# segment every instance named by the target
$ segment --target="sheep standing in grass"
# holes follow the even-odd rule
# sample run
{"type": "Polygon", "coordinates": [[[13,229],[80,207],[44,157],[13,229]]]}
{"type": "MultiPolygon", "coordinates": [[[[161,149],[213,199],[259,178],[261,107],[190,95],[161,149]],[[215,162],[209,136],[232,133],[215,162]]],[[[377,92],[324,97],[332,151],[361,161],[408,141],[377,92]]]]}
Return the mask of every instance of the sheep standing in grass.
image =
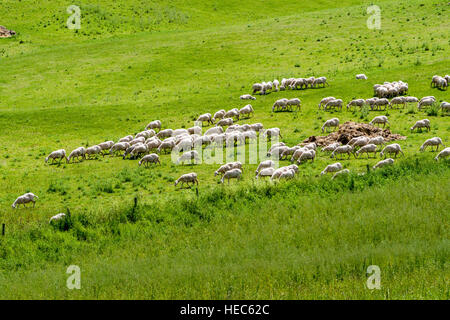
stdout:
{"type": "Polygon", "coordinates": [[[393,144],[387,145],[380,153],[380,157],[386,157],[387,154],[394,154],[395,159],[400,152],[403,156],[404,154],[402,150],[401,151],[401,147],[399,144],[395,143],[393,144]]]}
{"type": "Polygon", "coordinates": [[[162,141],[157,150],[157,153],[161,153],[163,151],[169,152],[173,150],[174,149],[176,145],[174,140],[165,140],[163,141],[162,141]]]}
{"type": "Polygon", "coordinates": [[[200,159],[198,152],[196,150],[192,150],[184,153],[179,157],[176,163],[176,164],[183,163],[183,164],[187,161],[192,162],[193,159],[195,165],[200,159]]]}
{"type": "Polygon", "coordinates": [[[189,183],[192,183],[193,185],[198,184],[196,185],[200,184],[198,182],[197,174],[194,172],[190,172],[192,173],[184,174],[177,179],[174,184],[176,187],[181,181],[181,186],[185,185],[186,183],[189,188],[189,183]]]}
{"type": "Polygon", "coordinates": [[[162,139],[160,138],[165,138],[172,137],[173,135],[173,130],[171,129],[166,129],[159,131],[157,135],[156,136],[156,137],[162,139]]]}
{"type": "Polygon", "coordinates": [[[369,138],[365,136],[361,136],[357,139],[352,144],[348,143],[353,147],[354,150],[359,147],[362,147],[368,144],[369,140],[369,138]]]}
{"type": "Polygon", "coordinates": [[[218,120],[223,119],[226,113],[227,112],[223,109],[222,109],[218,111],[217,111],[214,115],[212,119],[212,120],[214,124],[216,120],[218,120]]]}
{"type": "Polygon", "coordinates": [[[237,122],[240,118],[240,114],[238,109],[237,108],[233,108],[225,113],[224,118],[231,118],[236,120],[237,122]]]}
{"type": "Polygon", "coordinates": [[[285,171],[292,170],[294,171],[294,173],[298,172],[298,166],[294,164],[287,166],[276,169],[273,173],[271,177],[271,180],[278,179],[285,171]]]}
{"type": "Polygon", "coordinates": [[[370,138],[368,142],[368,144],[374,144],[378,146],[379,145],[381,145],[381,147],[384,143],[385,142],[383,137],[381,136],[375,136],[377,137],[370,138]]]}
{"type": "Polygon", "coordinates": [[[256,97],[251,96],[253,95],[247,94],[243,94],[245,95],[241,95],[240,98],[242,100],[256,100],[256,97]]]}
{"type": "Polygon", "coordinates": [[[360,108],[364,106],[365,102],[365,100],[363,99],[356,99],[352,100],[348,103],[346,107],[347,107],[347,110],[350,110],[352,106],[353,106],[357,107],[356,106],[360,107],[360,108]]]}
{"type": "Polygon", "coordinates": [[[67,158],[67,163],[70,163],[70,160],[75,158],[79,161],[80,159],[78,158],[85,159],[86,159],[86,149],[83,147],[79,147],[72,151],[68,157],[67,158]]]}
{"type": "Polygon", "coordinates": [[[377,110],[386,110],[387,106],[391,106],[391,105],[388,99],[384,98],[379,99],[375,100],[374,105],[375,106],[377,110]],[[381,108],[382,107],[384,108],[381,108]]]}
{"type": "Polygon", "coordinates": [[[414,125],[414,126],[410,128],[411,132],[415,129],[422,131],[422,128],[426,128],[428,132],[429,131],[431,130],[430,125],[430,121],[427,119],[421,119],[423,120],[418,120],[414,125]]]}
{"type": "Polygon", "coordinates": [[[292,98],[287,101],[286,106],[292,111],[295,106],[299,112],[301,108],[301,103],[300,99],[296,98],[292,98]]]}
{"type": "Polygon", "coordinates": [[[420,148],[420,151],[423,152],[427,147],[431,147],[431,148],[433,152],[433,146],[436,146],[436,150],[434,151],[438,151],[440,145],[442,145],[445,149],[445,145],[443,143],[441,138],[437,137],[433,137],[425,141],[420,148]]]}
{"type": "Polygon", "coordinates": [[[223,165],[217,170],[215,172],[214,176],[216,176],[222,174],[222,175],[226,172],[233,169],[238,169],[242,170],[242,163],[238,161],[234,162],[230,162],[223,165]]]}
{"type": "Polygon", "coordinates": [[[332,152],[338,147],[341,145],[339,142],[334,142],[336,143],[332,143],[326,146],[321,149],[322,152],[332,152]]]}
{"type": "Polygon", "coordinates": [[[196,121],[199,122],[201,122],[203,125],[203,122],[206,122],[208,125],[209,123],[213,124],[212,117],[210,113],[205,113],[207,114],[203,114],[198,117],[196,121]]]}
{"type": "Polygon", "coordinates": [[[395,107],[393,106],[396,105],[402,105],[404,109],[405,106],[406,108],[407,99],[406,101],[405,97],[395,97],[391,99],[390,104],[391,108],[395,107]]]}
{"type": "Polygon", "coordinates": [[[131,135],[129,135],[120,139],[119,140],[118,142],[120,143],[121,142],[127,142],[129,143],[132,139],[133,141],[133,136],[131,135]]]}
{"type": "Polygon", "coordinates": [[[114,142],[112,141],[105,141],[107,142],[103,142],[97,145],[101,148],[102,152],[109,152],[107,151],[111,149],[110,148],[114,145],[114,142]]]}
{"type": "Polygon", "coordinates": [[[324,106],[324,110],[328,110],[328,108],[332,107],[339,110],[343,110],[342,109],[343,102],[342,99],[335,99],[330,101],[324,106]]]}
{"type": "Polygon", "coordinates": [[[448,157],[449,157],[450,153],[450,147],[448,147],[444,149],[433,159],[437,161],[441,158],[445,158],[444,159],[448,157]]]}
{"type": "Polygon", "coordinates": [[[366,75],[364,74],[357,74],[356,77],[357,80],[366,80],[368,79],[366,75]]]}
{"type": "Polygon", "coordinates": [[[127,142],[119,142],[115,144],[111,147],[111,148],[109,152],[110,155],[112,156],[121,151],[126,151],[130,146],[131,145],[127,142]]]}
{"type": "Polygon", "coordinates": [[[332,180],[333,180],[341,176],[342,176],[346,175],[350,173],[350,170],[348,169],[345,169],[341,170],[337,172],[332,176],[332,180]]]}
{"type": "Polygon", "coordinates": [[[135,159],[142,155],[147,153],[148,152],[148,148],[147,145],[141,143],[141,144],[136,145],[130,153],[130,157],[133,159],[135,159]]]}
{"type": "Polygon", "coordinates": [[[299,160],[301,156],[304,152],[310,150],[305,148],[299,147],[301,148],[296,149],[292,155],[291,159],[290,160],[292,163],[297,160],[299,160]]]}
{"type": "Polygon", "coordinates": [[[321,100],[318,106],[319,108],[319,110],[325,105],[329,102],[336,99],[335,97],[329,96],[331,97],[326,97],[321,100]]]}
{"type": "Polygon", "coordinates": [[[60,163],[62,159],[67,159],[66,156],[66,152],[64,149],[61,149],[54,151],[49,154],[45,159],[45,163],[47,163],[49,159],[51,159],[53,164],[56,159],[59,159],[59,163],[60,163]]]}
{"type": "Polygon", "coordinates": [[[372,144],[367,144],[363,146],[357,151],[356,150],[355,157],[359,155],[361,153],[367,153],[367,158],[369,158],[369,153],[373,153],[374,154],[374,158],[376,158],[377,146],[378,145],[372,144]]]}
{"type": "Polygon", "coordinates": [[[446,111],[446,112],[450,111],[450,103],[445,101],[444,101],[440,104],[440,108],[443,112],[446,111]]]}
{"type": "Polygon", "coordinates": [[[221,179],[221,183],[223,184],[226,178],[228,180],[228,184],[230,183],[230,179],[235,179],[239,180],[240,179],[242,175],[242,171],[241,170],[236,168],[237,169],[232,169],[228,171],[226,171],[223,175],[221,179]]]}
{"type": "Polygon", "coordinates": [[[39,197],[30,192],[20,196],[16,199],[12,205],[12,208],[18,208],[21,203],[25,208],[26,206],[26,204],[31,202],[33,203],[33,207],[35,207],[35,204],[36,200],[34,199],[39,199],[39,197]]]}
{"type": "Polygon", "coordinates": [[[337,158],[337,155],[340,154],[348,154],[348,159],[350,159],[351,154],[353,150],[353,147],[350,145],[345,145],[337,147],[333,152],[332,151],[331,158],[337,158]]]}
{"type": "Polygon", "coordinates": [[[219,127],[225,126],[229,126],[233,125],[233,119],[231,118],[225,118],[223,119],[222,119],[217,122],[216,126],[221,126],[219,127]]]}
{"type": "Polygon", "coordinates": [[[282,110],[286,109],[288,100],[289,99],[283,98],[276,101],[275,102],[272,107],[272,112],[279,111],[280,109],[282,110]]]}
{"type": "Polygon", "coordinates": [[[246,115],[249,119],[252,114],[254,115],[254,111],[252,106],[249,104],[239,110],[240,117],[241,116],[246,115]]]}
{"type": "Polygon", "coordinates": [[[50,225],[51,224],[55,222],[60,221],[66,218],[66,214],[64,213],[60,213],[56,215],[51,217],[49,221],[50,225]]]}
{"type": "Polygon", "coordinates": [[[156,129],[161,130],[161,121],[159,120],[155,120],[151,122],[145,127],[145,130],[154,129],[154,130],[156,129]]]}
{"type": "Polygon", "coordinates": [[[379,124],[377,125],[383,124],[383,129],[387,123],[389,126],[390,124],[387,117],[383,115],[380,116],[376,116],[374,119],[373,117],[372,121],[368,123],[371,125],[379,124]]]}
{"type": "Polygon", "coordinates": [[[336,129],[339,129],[339,119],[337,118],[333,118],[328,120],[326,120],[321,129],[323,134],[324,130],[325,132],[325,128],[330,128],[332,127],[336,129]]]}
{"type": "Polygon", "coordinates": [[[379,161],[376,165],[373,166],[373,170],[374,169],[380,168],[387,165],[392,165],[394,163],[394,159],[390,158],[387,158],[387,159],[379,161]]]}
{"type": "Polygon", "coordinates": [[[295,173],[296,173],[293,169],[289,169],[284,171],[280,174],[279,179],[279,180],[288,179],[293,179],[295,177],[295,173]]]}
{"type": "Polygon", "coordinates": [[[159,164],[161,165],[160,159],[158,155],[154,153],[146,155],[139,161],[139,165],[140,167],[143,163],[145,167],[148,167],[148,165],[153,163],[155,164],[159,164]]]}
{"type": "Polygon", "coordinates": [[[321,173],[321,175],[332,172],[336,172],[342,169],[342,164],[338,162],[337,163],[331,164],[326,167],[321,173]]]}
{"type": "Polygon", "coordinates": [[[303,163],[302,162],[302,161],[306,162],[307,160],[311,160],[311,162],[315,162],[314,161],[316,154],[314,150],[307,150],[302,153],[297,162],[299,164],[303,163]]]}
{"type": "Polygon", "coordinates": [[[275,166],[275,162],[272,160],[267,160],[260,162],[260,163],[257,168],[255,174],[257,174],[262,170],[266,168],[274,168],[275,166]]]}
{"type": "Polygon", "coordinates": [[[278,128],[271,128],[264,131],[263,136],[265,138],[271,139],[278,136],[282,138],[280,129],[278,128]]]}
{"type": "Polygon", "coordinates": [[[418,109],[420,110],[423,108],[421,107],[432,106],[435,102],[436,101],[431,98],[427,98],[425,99],[424,99],[420,101],[419,101],[418,105],[418,109]]]}
{"type": "Polygon", "coordinates": [[[273,167],[267,167],[260,170],[255,177],[255,179],[259,179],[261,177],[271,177],[273,174],[275,170],[273,167]]]}
{"type": "Polygon", "coordinates": [[[88,159],[91,159],[92,156],[96,157],[97,156],[100,154],[103,156],[102,150],[100,146],[96,145],[94,146],[92,146],[86,149],[86,155],[88,159]]]}

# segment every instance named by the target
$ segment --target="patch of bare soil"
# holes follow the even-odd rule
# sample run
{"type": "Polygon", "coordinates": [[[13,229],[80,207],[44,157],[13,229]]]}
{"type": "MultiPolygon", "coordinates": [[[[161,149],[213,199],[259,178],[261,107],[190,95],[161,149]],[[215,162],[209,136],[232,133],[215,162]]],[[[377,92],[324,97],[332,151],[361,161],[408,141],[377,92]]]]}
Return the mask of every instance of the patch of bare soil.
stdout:
{"type": "Polygon", "coordinates": [[[339,126],[339,130],[331,133],[326,136],[312,136],[304,140],[302,144],[306,144],[311,142],[315,142],[319,146],[326,146],[330,144],[335,142],[339,142],[343,144],[347,144],[352,138],[361,136],[374,137],[378,136],[382,136],[387,142],[395,140],[404,140],[407,138],[396,133],[391,133],[390,129],[385,129],[373,126],[369,124],[363,123],[358,123],[349,121],[339,126]]]}

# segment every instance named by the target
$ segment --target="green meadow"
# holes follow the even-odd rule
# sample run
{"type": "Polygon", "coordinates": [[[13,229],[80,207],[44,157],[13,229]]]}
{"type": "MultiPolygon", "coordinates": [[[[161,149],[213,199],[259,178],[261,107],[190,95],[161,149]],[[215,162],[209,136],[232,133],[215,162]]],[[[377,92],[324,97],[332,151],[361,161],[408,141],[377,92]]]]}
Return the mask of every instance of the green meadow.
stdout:
{"type": "Polygon", "coordinates": [[[434,161],[437,152],[418,152],[425,139],[438,136],[449,146],[450,117],[435,106],[419,112],[416,105],[383,111],[322,111],[317,106],[322,97],[335,96],[346,103],[352,99],[373,97],[373,84],[401,80],[409,84],[409,95],[419,97],[434,95],[438,103],[450,100],[449,92],[430,87],[431,76],[449,74],[449,4],[439,0],[335,1],[268,2],[264,1],[142,1],[73,1],[1,0],[0,24],[16,31],[16,37],[0,39],[0,224],[5,224],[5,235],[0,237],[0,299],[449,299],[449,270],[449,160],[434,161]],[[169,155],[161,155],[161,166],[138,167],[138,161],[106,156],[77,163],[49,165],[43,161],[51,151],[62,148],[68,151],[139,133],[151,120],[161,119],[163,128],[190,128],[199,114],[242,107],[251,102],[256,114],[237,123],[262,123],[265,128],[280,127],[285,144],[294,145],[313,135],[320,135],[323,122],[329,118],[367,123],[378,115],[388,115],[391,131],[408,137],[398,142],[406,155],[397,159],[393,166],[374,171],[370,168],[380,160],[364,157],[339,160],[351,173],[346,178],[331,180],[331,176],[318,176],[325,166],[336,161],[319,151],[315,161],[300,165],[296,179],[276,183],[254,180],[255,164],[244,164],[243,180],[221,185],[213,173],[221,164],[174,165],[169,155]],[[252,83],[284,78],[326,76],[330,85],[326,88],[273,92],[249,102],[240,100],[239,95],[251,92],[252,83]],[[272,102],[283,97],[302,99],[302,111],[271,113],[272,102]],[[199,188],[178,190],[172,184],[182,173],[197,172],[199,188]],[[14,199],[28,191],[39,196],[35,208],[11,209],[14,199]],[[68,265],[78,265],[81,270],[81,290],[69,290],[66,286],[68,265]],[[67,6],[74,4],[81,8],[81,29],[67,29],[67,6]],[[369,265],[381,267],[381,290],[368,290],[366,283],[369,265]],[[367,28],[367,7],[375,4],[381,8],[381,29],[367,28]],[[410,132],[410,126],[424,117],[431,121],[431,132],[410,132]],[[64,223],[49,225],[50,216],[70,210],[70,217],[64,223]],[[366,73],[368,81],[355,80],[357,73],[366,73]]]}

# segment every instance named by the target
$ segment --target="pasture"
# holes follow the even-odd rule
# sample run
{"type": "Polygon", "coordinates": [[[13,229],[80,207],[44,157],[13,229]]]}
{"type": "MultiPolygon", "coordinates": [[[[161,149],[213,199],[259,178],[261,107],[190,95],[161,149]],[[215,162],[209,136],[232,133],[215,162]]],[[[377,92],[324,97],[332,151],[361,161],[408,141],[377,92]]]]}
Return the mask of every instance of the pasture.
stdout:
{"type": "Polygon", "coordinates": [[[409,84],[409,95],[419,97],[434,95],[438,102],[450,100],[449,91],[430,88],[431,76],[449,74],[449,5],[439,0],[380,1],[382,29],[369,30],[366,26],[368,1],[325,1],[269,3],[260,1],[172,1],[148,2],[136,1],[76,1],[82,12],[80,30],[70,30],[65,26],[67,2],[60,0],[49,2],[2,0],[0,23],[18,32],[14,38],[0,39],[0,223],[6,223],[6,235],[0,238],[0,298],[78,299],[82,298],[129,299],[318,299],[341,298],[364,299],[448,299],[449,245],[449,160],[434,162],[435,152],[418,152],[424,140],[438,135],[448,147],[450,126],[448,114],[433,108],[419,112],[415,103],[401,110],[338,112],[318,110],[318,103],[325,96],[339,97],[346,103],[352,99],[373,97],[373,84],[401,80],[409,84]],[[280,127],[285,144],[295,145],[312,135],[321,135],[320,128],[325,120],[338,116],[341,123],[349,120],[368,123],[374,116],[387,115],[391,131],[407,137],[399,142],[405,154],[390,167],[367,172],[380,159],[352,158],[339,161],[352,173],[340,181],[318,176],[324,167],[336,161],[319,151],[315,161],[300,165],[295,180],[274,183],[254,180],[255,164],[245,164],[242,181],[222,186],[213,173],[221,164],[173,165],[169,155],[161,155],[161,166],[138,167],[138,161],[106,156],[75,164],[46,165],[43,160],[51,151],[62,148],[69,151],[142,131],[150,120],[160,119],[164,128],[190,128],[199,114],[242,107],[250,102],[256,112],[252,118],[237,123],[262,123],[265,128],[280,127]],[[331,86],[317,89],[289,90],[256,96],[254,101],[241,101],[238,96],[251,92],[252,83],[292,77],[326,76],[331,86]],[[303,104],[300,112],[270,112],[275,99],[299,97],[303,104]],[[367,265],[379,265],[382,272],[382,290],[370,290],[365,286],[367,265]],[[181,174],[196,171],[201,185],[196,189],[175,190],[173,183],[181,174]],[[73,263],[82,269],[82,290],[66,289],[67,267],[73,263]],[[27,191],[39,195],[35,208],[11,209],[14,199],[27,191]],[[49,218],[70,208],[71,221],[56,228],[49,225],[49,218]],[[431,121],[431,130],[411,133],[409,129],[418,120],[426,118],[431,121]],[[357,73],[365,73],[369,80],[355,80],[357,73]]]}

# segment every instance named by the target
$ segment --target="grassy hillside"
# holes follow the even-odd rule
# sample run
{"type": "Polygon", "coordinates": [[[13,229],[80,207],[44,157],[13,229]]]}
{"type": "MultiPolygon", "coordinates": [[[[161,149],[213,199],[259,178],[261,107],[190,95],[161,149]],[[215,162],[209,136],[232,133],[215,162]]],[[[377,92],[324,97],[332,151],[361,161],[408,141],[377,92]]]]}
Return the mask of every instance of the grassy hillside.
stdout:
{"type": "Polygon", "coordinates": [[[420,112],[413,108],[368,113],[316,111],[321,98],[332,95],[346,100],[371,97],[374,83],[401,80],[408,82],[411,96],[434,95],[438,101],[450,100],[449,92],[430,88],[431,75],[449,73],[448,4],[441,1],[383,1],[378,4],[382,11],[382,29],[370,30],[366,27],[368,1],[321,1],[270,3],[263,1],[114,1],[77,1],[82,15],[80,31],[65,28],[67,1],[4,1],[0,5],[0,24],[18,32],[16,38],[0,39],[0,223],[7,223],[7,235],[0,239],[0,298],[445,298],[448,299],[448,215],[448,161],[435,164],[432,152],[417,153],[424,140],[439,135],[448,146],[450,125],[448,115],[420,112]],[[76,164],[46,165],[43,158],[54,149],[65,148],[68,152],[77,147],[112,140],[141,131],[150,120],[161,119],[164,128],[191,127],[198,114],[245,106],[238,96],[249,91],[254,82],[293,77],[322,76],[329,78],[330,88],[272,93],[252,101],[256,116],[240,123],[262,122],[265,127],[281,127],[285,143],[292,145],[320,132],[320,127],[327,118],[367,122],[377,115],[388,114],[392,131],[408,137],[400,143],[406,155],[395,167],[367,177],[357,176],[379,160],[355,159],[341,161],[355,175],[342,182],[329,182],[329,178],[316,178],[322,169],[334,160],[320,153],[315,163],[302,165],[297,180],[274,186],[253,182],[254,165],[246,165],[240,186],[221,187],[213,173],[219,165],[176,166],[163,154],[161,167],[146,169],[137,167],[137,162],[108,157],[76,164]],[[365,267],[373,263],[386,270],[382,291],[372,292],[364,288],[365,267]],[[174,191],[173,182],[182,173],[197,171],[200,181],[198,205],[193,190],[174,191]],[[64,289],[68,264],[79,264],[83,271],[83,290],[75,293],[64,289]],[[301,113],[270,113],[272,103],[282,97],[302,99],[301,113]],[[67,232],[48,227],[48,218],[70,207],[75,222],[67,232]],[[40,196],[36,208],[14,211],[9,207],[16,197],[28,190],[40,196]],[[431,119],[431,132],[410,133],[409,129],[419,118],[431,119]],[[134,197],[139,197],[139,216],[128,213],[134,197]],[[364,71],[369,81],[354,81],[354,75],[364,71]]]}

